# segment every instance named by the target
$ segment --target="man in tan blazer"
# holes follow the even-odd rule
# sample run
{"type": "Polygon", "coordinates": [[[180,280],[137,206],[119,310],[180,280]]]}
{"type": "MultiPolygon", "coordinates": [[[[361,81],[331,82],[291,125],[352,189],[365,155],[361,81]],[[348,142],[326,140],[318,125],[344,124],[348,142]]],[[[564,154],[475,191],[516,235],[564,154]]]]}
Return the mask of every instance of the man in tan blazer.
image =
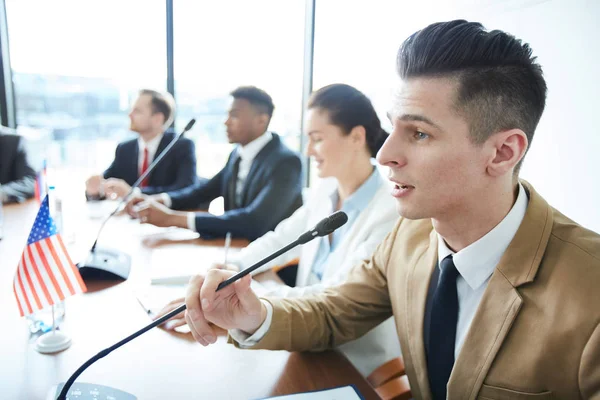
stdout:
{"type": "Polygon", "coordinates": [[[389,113],[395,129],[378,154],[378,162],[389,167],[399,214],[403,217],[371,257],[354,268],[347,282],[316,295],[298,299],[258,299],[249,286],[249,276],[216,293],[216,286],[232,273],[214,270],[207,275],[193,278],[188,288],[186,319],[196,340],[204,345],[216,342],[215,333],[208,321],[228,329],[237,346],[298,351],[327,349],[361,336],[393,313],[413,394],[416,399],[600,399],[600,236],[578,225],[547,204],[531,185],[518,179],[518,170],[545,106],[546,84],[528,45],[501,31],[486,32],[480,24],[461,21],[433,24],[409,37],[399,51],[398,68],[403,84],[389,113]]]}

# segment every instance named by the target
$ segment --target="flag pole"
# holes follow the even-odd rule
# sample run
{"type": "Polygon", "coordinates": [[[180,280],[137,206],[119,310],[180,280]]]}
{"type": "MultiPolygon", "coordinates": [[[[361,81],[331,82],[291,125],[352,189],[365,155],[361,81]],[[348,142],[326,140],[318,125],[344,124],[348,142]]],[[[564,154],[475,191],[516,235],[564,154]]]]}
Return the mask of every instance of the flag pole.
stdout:
{"type": "Polygon", "coordinates": [[[55,312],[55,306],[53,303],[52,308],[52,333],[55,334],[56,329],[55,312]]]}

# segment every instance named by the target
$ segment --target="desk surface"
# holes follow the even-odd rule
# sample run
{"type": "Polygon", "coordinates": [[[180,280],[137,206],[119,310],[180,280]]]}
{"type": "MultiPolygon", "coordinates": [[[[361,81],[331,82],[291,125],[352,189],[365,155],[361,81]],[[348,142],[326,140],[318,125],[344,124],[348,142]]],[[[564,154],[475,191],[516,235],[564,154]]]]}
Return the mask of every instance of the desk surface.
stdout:
{"type": "MultiPolygon", "coordinates": [[[[52,355],[39,354],[33,347],[36,337],[30,337],[25,319],[19,317],[12,289],[14,274],[37,210],[35,201],[22,204],[4,206],[4,239],[0,241],[0,316],[2,331],[0,338],[0,397],[7,399],[45,399],[51,386],[64,381],[87,359],[150,322],[133,292],[149,280],[153,254],[182,254],[184,263],[197,249],[197,259],[202,265],[202,250],[206,246],[221,246],[223,242],[186,238],[182,232],[141,225],[122,215],[109,222],[101,239],[102,244],[125,250],[132,256],[132,272],[129,279],[123,283],[94,282],[88,284],[88,293],[66,299],[66,315],[61,327],[73,340],[71,347],[60,353],[52,355]]],[[[321,353],[289,353],[284,351],[240,350],[226,343],[226,336],[220,336],[216,344],[204,347],[194,342],[190,334],[173,333],[160,329],[153,329],[96,363],[80,376],[78,381],[102,384],[132,393],[140,399],[165,399],[204,398],[251,399],[354,384],[366,399],[377,399],[376,395],[365,380],[344,357],[333,351],[321,353]]],[[[98,217],[109,210],[110,203],[69,205],[66,209],[65,229],[74,233],[75,241],[67,245],[73,259],[78,261],[89,248],[101,221],[98,217]]]]}

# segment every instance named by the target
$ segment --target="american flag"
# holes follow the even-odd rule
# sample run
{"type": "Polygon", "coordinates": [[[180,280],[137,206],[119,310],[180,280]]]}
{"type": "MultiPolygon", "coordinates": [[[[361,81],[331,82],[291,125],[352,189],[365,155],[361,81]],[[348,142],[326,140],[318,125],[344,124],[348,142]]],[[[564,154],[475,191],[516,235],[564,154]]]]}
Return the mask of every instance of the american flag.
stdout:
{"type": "Polygon", "coordinates": [[[14,291],[21,316],[28,315],[59,302],[63,300],[68,296],[85,292],[87,289],[78,271],[69,257],[60,235],[50,214],[48,195],[43,200],[39,210],[17,269],[13,284],[14,291]]]}

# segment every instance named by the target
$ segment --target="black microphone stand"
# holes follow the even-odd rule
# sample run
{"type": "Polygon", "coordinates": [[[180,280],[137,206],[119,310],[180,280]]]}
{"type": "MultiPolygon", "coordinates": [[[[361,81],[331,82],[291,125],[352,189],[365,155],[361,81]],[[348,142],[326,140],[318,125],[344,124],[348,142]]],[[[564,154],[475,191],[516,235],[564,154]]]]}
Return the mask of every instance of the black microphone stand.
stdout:
{"type": "Polygon", "coordinates": [[[84,261],[78,264],[79,271],[83,279],[113,279],[117,277],[121,279],[127,279],[129,275],[131,266],[131,259],[129,255],[121,251],[104,247],[97,247],[98,240],[105,226],[110,219],[121,210],[122,206],[127,203],[134,191],[164,157],[175,144],[183,135],[183,134],[191,129],[195,123],[195,119],[192,119],[180,134],[175,137],[150,165],[147,169],[134,183],[129,191],[117,205],[115,209],[104,219],[97,234],[88,256],[84,261]]]}
{"type": "MultiPolygon", "coordinates": [[[[291,243],[274,253],[219,284],[216,291],[218,291],[282,254],[299,245],[304,244],[319,236],[325,236],[346,223],[348,218],[344,212],[338,211],[320,222],[311,230],[305,233],[291,243]]],[[[91,358],[78,368],[65,383],[57,399],[58,400],[66,400],[66,394],[75,381],[87,368],[100,359],[108,355],[113,351],[153,328],[161,324],[169,319],[186,310],[186,305],[183,304],[117,343],[103,350],[91,358]]]]}

